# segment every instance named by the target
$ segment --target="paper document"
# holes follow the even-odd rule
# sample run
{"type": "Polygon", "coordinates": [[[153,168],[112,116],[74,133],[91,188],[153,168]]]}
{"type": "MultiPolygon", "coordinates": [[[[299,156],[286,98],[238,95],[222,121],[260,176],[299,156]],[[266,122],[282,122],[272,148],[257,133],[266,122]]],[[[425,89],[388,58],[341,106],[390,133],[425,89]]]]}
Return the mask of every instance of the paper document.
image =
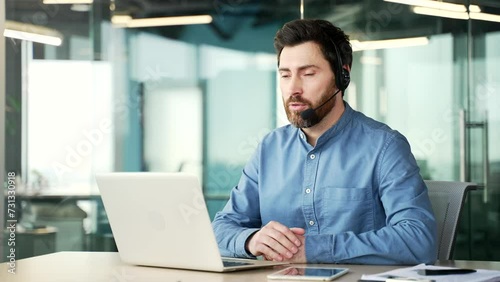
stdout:
{"type": "Polygon", "coordinates": [[[420,264],[415,266],[406,268],[401,268],[382,273],[370,275],[363,275],[361,279],[363,280],[378,281],[386,281],[387,279],[400,277],[403,278],[424,278],[432,280],[436,282],[465,282],[463,281],[472,282],[496,282],[500,281],[500,271],[492,270],[477,269],[477,272],[465,274],[449,275],[428,275],[426,276],[417,274],[417,270],[422,269],[453,269],[453,267],[448,267],[420,264]]]}

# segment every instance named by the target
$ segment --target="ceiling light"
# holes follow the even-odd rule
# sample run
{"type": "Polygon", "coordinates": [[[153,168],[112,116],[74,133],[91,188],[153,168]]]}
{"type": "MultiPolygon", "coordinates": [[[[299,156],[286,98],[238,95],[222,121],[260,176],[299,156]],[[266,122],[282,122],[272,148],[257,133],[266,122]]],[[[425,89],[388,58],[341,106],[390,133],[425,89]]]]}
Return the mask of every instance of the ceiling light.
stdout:
{"type": "Polygon", "coordinates": [[[433,16],[450,18],[466,20],[470,18],[466,12],[458,12],[435,9],[423,7],[414,7],[413,10],[414,13],[419,14],[433,16]]]}
{"type": "Polygon", "coordinates": [[[481,8],[477,5],[469,5],[469,9],[468,12],[465,5],[444,2],[440,2],[432,0],[385,0],[383,1],[416,6],[412,8],[414,13],[418,14],[441,17],[466,20],[471,19],[489,21],[496,22],[500,22],[500,15],[481,13],[481,8]]]}
{"type": "Polygon", "coordinates": [[[496,22],[500,22],[500,15],[484,13],[480,12],[473,12],[475,11],[481,11],[479,7],[475,8],[471,6],[471,13],[461,12],[454,12],[435,9],[426,8],[422,7],[413,7],[413,13],[433,16],[450,18],[466,20],[470,19],[487,21],[496,22]]]}
{"type": "Polygon", "coordinates": [[[113,15],[111,18],[111,20],[112,24],[116,27],[126,27],[128,22],[132,21],[132,17],[128,15],[113,15]]]}
{"type": "Polygon", "coordinates": [[[367,41],[361,42],[357,40],[350,40],[353,50],[354,51],[370,50],[381,49],[394,48],[407,47],[424,45],[428,44],[429,40],[425,37],[417,37],[413,38],[391,39],[387,40],[367,41]]]}
{"type": "Polygon", "coordinates": [[[112,22],[115,27],[121,27],[136,28],[143,27],[166,26],[183,25],[202,24],[206,24],[211,23],[213,19],[210,15],[189,16],[169,17],[149,18],[137,19],[133,19],[129,16],[123,15],[116,15],[112,17],[112,22]]]}
{"type": "Polygon", "coordinates": [[[59,32],[53,29],[41,26],[7,20],[5,23],[4,36],[6,37],[35,42],[51,45],[58,46],[62,44],[63,39],[63,35],[59,32]]]}
{"type": "Polygon", "coordinates": [[[383,1],[416,6],[425,7],[430,8],[451,11],[458,12],[466,12],[467,10],[465,6],[460,4],[455,4],[451,3],[434,1],[430,0],[385,0],[383,1]]]}
{"type": "Polygon", "coordinates": [[[89,12],[91,9],[91,5],[81,4],[72,4],[71,8],[69,8],[73,11],[78,12],[89,12]]]}
{"type": "Polygon", "coordinates": [[[482,11],[481,10],[479,6],[475,5],[469,5],[469,10],[470,12],[474,12],[478,13],[482,11]]]}
{"type": "Polygon", "coordinates": [[[471,11],[470,16],[471,19],[488,21],[495,22],[500,22],[500,15],[491,14],[485,13],[480,13],[472,12],[471,11]]]}
{"type": "Polygon", "coordinates": [[[43,4],[92,4],[93,2],[93,0],[43,0],[43,4]]]}

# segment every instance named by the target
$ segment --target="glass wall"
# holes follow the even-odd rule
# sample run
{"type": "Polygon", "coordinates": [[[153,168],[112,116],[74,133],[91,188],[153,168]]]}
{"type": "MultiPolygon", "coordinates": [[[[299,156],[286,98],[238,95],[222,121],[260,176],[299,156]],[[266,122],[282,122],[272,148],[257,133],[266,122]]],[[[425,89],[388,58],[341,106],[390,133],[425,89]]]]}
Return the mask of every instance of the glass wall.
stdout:
{"type": "Polygon", "coordinates": [[[94,39],[103,18],[94,16],[99,5],[68,5],[46,4],[41,1],[6,1],[6,23],[4,32],[6,49],[6,99],[5,148],[6,152],[4,172],[8,175],[15,174],[15,183],[16,255],[17,259],[59,251],[88,249],[90,236],[95,228],[98,197],[93,182],[94,171],[113,171],[114,159],[112,148],[113,138],[110,109],[112,88],[110,64],[94,53],[94,39]]]}
{"type": "MultiPolygon", "coordinates": [[[[500,42],[500,24],[497,17],[495,22],[486,21],[476,15],[469,23],[470,52],[469,63],[469,86],[465,120],[466,136],[469,144],[466,148],[466,180],[475,182],[480,184],[480,189],[472,193],[469,205],[470,223],[470,228],[462,231],[469,237],[466,254],[476,260],[500,260],[500,251],[495,243],[500,237],[500,153],[497,145],[500,140],[500,117],[498,111],[500,107],[500,80],[498,64],[500,60],[500,52],[498,46],[500,42]]],[[[485,13],[491,13],[500,14],[500,6],[496,3],[485,3],[485,1],[471,1],[471,4],[479,5],[485,13]]]]}
{"type": "Polygon", "coordinates": [[[499,213],[499,203],[498,158],[493,147],[500,140],[498,135],[498,118],[495,113],[500,106],[498,86],[500,79],[494,66],[498,60],[498,35],[500,31],[500,6],[492,1],[451,1],[461,12],[448,13],[444,8],[436,10],[397,3],[402,1],[366,1],[361,5],[332,5],[333,1],[321,1],[322,4],[306,5],[306,16],[331,20],[351,35],[351,40],[361,41],[352,47],[362,49],[355,52],[350,85],[345,98],[355,108],[403,133],[408,138],[424,179],[455,181],[469,181],[478,183],[479,190],[470,193],[459,227],[455,255],[455,259],[499,260],[499,251],[493,241],[498,241],[500,220],[499,213]],[[399,48],[387,47],[379,48],[392,39],[425,39],[399,48]]]}
{"type": "MultiPolygon", "coordinates": [[[[300,17],[300,1],[180,1],[128,0],[94,1],[90,4],[44,4],[41,0],[6,1],[7,28],[47,35],[56,41],[41,43],[26,33],[19,38],[6,37],[6,74],[5,173],[14,172],[17,176],[18,238],[24,242],[18,251],[18,258],[58,251],[94,250],[117,250],[94,179],[95,172],[128,171],[190,172],[200,177],[211,217],[226,203],[231,188],[236,185],[244,165],[264,135],[278,126],[286,124],[278,88],[273,40],[276,30],[286,22],[300,17]],[[182,16],[211,16],[211,23],[167,26],[133,27],[131,19],[182,16]]],[[[498,140],[499,116],[494,110],[500,108],[498,66],[499,22],[467,18],[461,19],[427,15],[415,7],[386,1],[320,1],[305,1],[304,17],[327,19],[346,31],[350,36],[355,49],[351,82],[345,97],[352,107],[398,130],[408,137],[425,179],[475,181],[483,187],[469,198],[466,212],[460,227],[456,258],[493,260],[499,257],[485,242],[499,235],[500,151],[492,147],[498,140]],[[400,48],[389,47],[381,40],[419,38],[400,48]]],[[[484,14],[500,14],[499,6],[491,1],[453,1],[464,7],[477,7],[484,14]]]]}

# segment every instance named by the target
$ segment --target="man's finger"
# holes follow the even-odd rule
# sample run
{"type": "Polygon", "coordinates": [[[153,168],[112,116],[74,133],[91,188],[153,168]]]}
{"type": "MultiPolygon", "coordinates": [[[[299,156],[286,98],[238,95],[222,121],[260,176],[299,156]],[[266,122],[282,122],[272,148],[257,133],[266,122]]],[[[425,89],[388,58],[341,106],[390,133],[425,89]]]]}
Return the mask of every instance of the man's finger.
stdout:
{"type": "MultiPolygon", "coordinates": [[[[291,231],[291,229],[280,223],[276,222],[270,222],[270,227],[277,230],[283,234],[288,240],[290,242],[296,246],[298,246],[297,247],[301,245],[300,241],[294,232],[291,231]]],[[[283,242],[285,247],[287,247],[291,252],[293,247],[285,242],[283,242]]]]}
{"type": "Polygon", "coordinates": [[[305,229],[296,227],[293,227],[289,229],[295,234],[298,235],[304,235],[305,233],[305,229]]]}
{"type": "Polygon", "coordinates": [[[278,253],[276,252],[271,248],[264,244],[260,244],[262,245],[259,245],[258,250],[266,259],[271,261],[275,260],[276,261],[283,261],[283,257],[278,253]]]}
{"type": "Polygon", "coordinates": [[[288,240],[284,235],[279,232],[275,230],[267,230],[265,235],[268,235],[263,237],[261,242],[282,256],[287,258],[291,258],[298,250],[298,248],[288,241],[288,240]],[[289,246],[285,246],[286,243],[289,246]]]}

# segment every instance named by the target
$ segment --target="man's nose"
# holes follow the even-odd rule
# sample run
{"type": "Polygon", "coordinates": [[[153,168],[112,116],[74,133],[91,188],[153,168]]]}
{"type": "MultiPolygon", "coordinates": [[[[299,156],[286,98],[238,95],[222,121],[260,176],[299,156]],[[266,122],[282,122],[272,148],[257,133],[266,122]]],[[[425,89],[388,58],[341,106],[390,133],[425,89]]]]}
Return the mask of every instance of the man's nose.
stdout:
{"type": "Polygon", "coordinates": [[[289,88],[288,91],[290,96],[298,95],[302,94],[303,89],[302,88],[302,82],[299,76],[293,76],[290,80],[288,88],[289,88]]]}

